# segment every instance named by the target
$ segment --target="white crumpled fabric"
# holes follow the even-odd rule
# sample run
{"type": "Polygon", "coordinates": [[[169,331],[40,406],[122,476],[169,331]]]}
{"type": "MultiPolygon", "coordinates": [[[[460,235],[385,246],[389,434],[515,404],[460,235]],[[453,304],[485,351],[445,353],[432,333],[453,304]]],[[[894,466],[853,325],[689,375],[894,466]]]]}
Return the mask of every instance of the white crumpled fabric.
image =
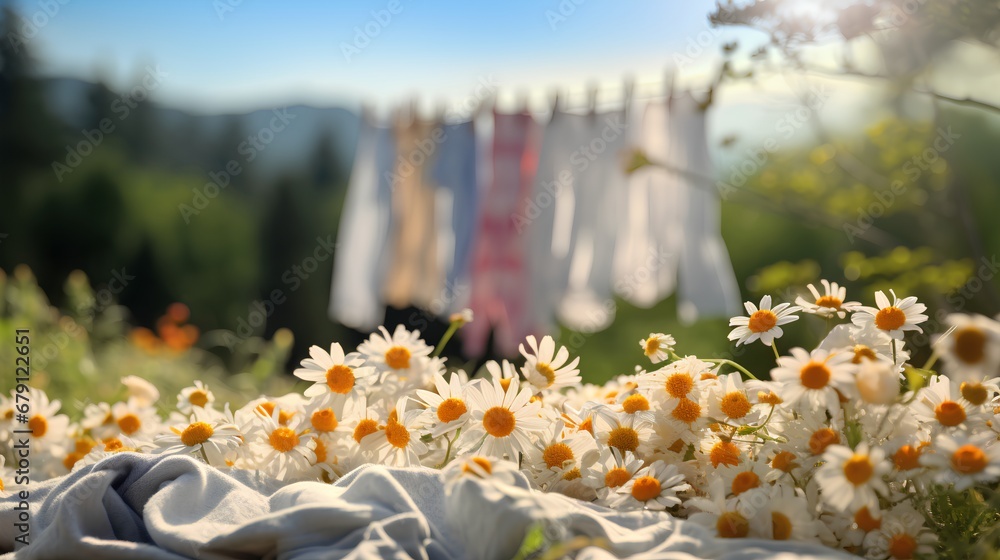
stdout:
{"type": "MultiPolygon", "coordinates": [[[[770,558],[844,558],[845,554],[818,546],[751,540],[712,539],[703,528],[659,512],[617,512],[555,494],[532,491],[522,476],[515,487],[465,476],[446,485],[437,470],[370,467],[357,469],[334,484],[303,482],[285,485],[247,471],[222,471],[183,456],[151,456],[123,453],[66,476],[30,485],[31,545],[18,550],[16,558],[227,559],[268,558],[294,559],[347,558],[508,559],[515,555],[528,529],[542,521],[547,539],[554,543],[580,535],[605,538],[611,550],[589,547],[578,552],[577,557],[592,560],[627,558],[648,560],[711,557],[731,559],[770,558]]],[[[14,545],[17,496],[9,494],[0,501],[0,549],[9,553],[14,545]]]]}

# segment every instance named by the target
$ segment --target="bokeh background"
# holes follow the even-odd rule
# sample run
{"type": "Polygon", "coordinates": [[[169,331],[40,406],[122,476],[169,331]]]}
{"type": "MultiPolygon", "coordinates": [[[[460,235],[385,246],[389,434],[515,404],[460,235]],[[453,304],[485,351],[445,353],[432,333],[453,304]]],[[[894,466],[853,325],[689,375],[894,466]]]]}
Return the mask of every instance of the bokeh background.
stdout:
{"type": "MultiPolygon", "coordinates": [[[[1000,313],[1000,291],[995,280],[1000,252],[1000,108],[1000,10],[994,0],[810,0],[646,2],[555,0],[484,3],[187,1],[161,2],[27,0],[3,2],[0,29],[0,256],[3,330],[30,327],[36,332],[36,383],[78,401],[109,399],[123,374],[147,375],[169,391],[196,378],[223,380],[235,392],[290,385],[287,373],[312,345],[338,340],[352,347],[365,337],[327,318],[332,258],[311,275],[253,333],[239,333],[241,324],[291,267],[313,253],[317,237],[335,236],[365,102],[381,113],[407,102],[428,113],[442,106],[459,111],[483,79],[494,85],[499,110],[526,103],[543,117],[553,91],[582,106],[590,83],[600,86],[599,105],[614,106],[626,77],[648,93],[672,84],[710,97],[709,134],[722,203],[723,231],[744,299],[757,300],[765,293],[788,302],[821,277],[846,284],[850,298],[871,305],[874,290],[894,288],[899,295],[916,295],[933,310],[927,333],[941,333],[944,312],[1000,313]],[[194,216],[178,210],[234,159],[242,169],[194,216]],[[293,116],[271,142],[249,151],[244,141],[270,123],[276,112],[293,116]]],[[[651,332],[672,332],[684,354],[737,358],[766,375],[771,350],[760,345],[737,349],[728,342],[725,317],[681,325],[673,297],[648,310],[619,302],[616,324],[601,333],[557,333],[581,359],[585,380],[602,381],[642,363],[636,342],[651,332]]],[[[413,309],[389,310],[386,324],[420,322],[433,344],[447,326],[413,309]]],[[[826,324],[805,316],[780,345],[813,345],[826,324]]],[[[491,356],[465,356],[457,339],[445,349],[453,364],[474,368],[491,356]]],[[[916,340],[916,362],[929,353],[927,338],[916,340]]]]}

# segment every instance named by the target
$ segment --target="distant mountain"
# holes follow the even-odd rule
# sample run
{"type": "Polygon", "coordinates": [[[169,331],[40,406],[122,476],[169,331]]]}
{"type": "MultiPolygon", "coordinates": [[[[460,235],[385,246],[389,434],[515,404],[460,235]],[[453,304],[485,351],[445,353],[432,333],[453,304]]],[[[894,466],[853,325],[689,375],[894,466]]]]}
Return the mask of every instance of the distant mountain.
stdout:
{"type": "MultiPolygon", "coordinates": [[[[174,166],[207,172],[224,166],[229,158],[237,159],[241,165],[253,166],[256,175],[266,180],[282,174],[300,172],[314,158],[325,134],[330,135],[328,145],[339,169],[350,170],[359,133],[360,117],[356,112],[340,107],[322,108],[300,105],[271,109],[263,109],[247,113],[200,115],[152,103],[149,112],[152,128],[157,131],[156,148],[174,166]],[[206,146],[230,146],[227,154],[209,153],[206,146]],[[272,121],[285,129],[273,133],[268,129],[272,121]],[[258,136],[256,143],[247,141],[248,136],[258,136]],[[285,115],[284,119],[274,119],[279,115],[285,115]]],[[[81,130],[85,127],[89,107],[87,94],[96,84],[73,78],[50,78],[45,81],[45,96],[50,108],[72,131],[81,130]]]]}

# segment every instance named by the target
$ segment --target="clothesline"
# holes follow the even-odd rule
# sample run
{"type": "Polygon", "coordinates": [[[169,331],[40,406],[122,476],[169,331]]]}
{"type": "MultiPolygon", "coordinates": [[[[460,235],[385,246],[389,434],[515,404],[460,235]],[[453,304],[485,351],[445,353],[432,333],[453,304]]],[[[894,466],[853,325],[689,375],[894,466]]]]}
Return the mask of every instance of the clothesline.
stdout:
{"type": "Polygon", "coordinates": [[[541,120],[526,112],[489,111],[479,115],[493,126],[471,121],[443,124],[438,121],[418,119],[365,120],[341,222],[330,308],[331,318],[361,330],[381,324],[386,306],[416,306],[440,314],[471,306],[478,320],[462,331],[468,353],[479,356],[492,329],[499,354],[512,354],[526,335],[551,332],[557,322],[574,330],[592,332],[606,328],[615,319],[615,296],[646,308],[679,291],[678,314],[687,323],[699,317],[732,315],[738,307],[739,293],[720,230],[718,193],[700,179],[713,177],[706,136],[704,103],[689,92],[667,92],[668,97],[637,98],[634,88],[630,105],[578,114],[559,103],[541,120]],[[627,171],[626,157],[636,148],[657,164],[627,171]]]}

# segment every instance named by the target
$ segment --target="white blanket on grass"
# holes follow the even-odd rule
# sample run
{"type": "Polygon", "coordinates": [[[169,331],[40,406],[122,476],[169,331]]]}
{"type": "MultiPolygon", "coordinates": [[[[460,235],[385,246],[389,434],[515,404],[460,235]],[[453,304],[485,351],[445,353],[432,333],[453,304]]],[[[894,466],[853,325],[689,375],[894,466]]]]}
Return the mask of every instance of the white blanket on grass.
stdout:
{"type": "MultiPolygon", "coordinates": [[[[712,539],[701,527],[660,514],[645,512],[619,513],[559,495],[531,491],[523,478],[515,488],[466,477],[445,488],[439,472],[428,469],[400,469],[375,466],[357,469],[331,486],[313,481],[284,485],[246,471],[221,471],[184,456],[155,457],[121,453],[74,474],[30,485],[30,545],[2,558],[217,559],[277,558],[298,560],[327,558],[508,559],[515,556],[527,530],[541,522],[550,541],[559,543],[575,536],[602,537],[610,544],[609,552],[595,547],[584,548],[576,557],[594,560],[617,558],[651,559],[724,558],[840,558],[846,555],[818,546],[751,540],[712,539]]],[[[0,501],[0,551],[11,552],[14,543],[17,496],[11,493],[0,501]]]]}

